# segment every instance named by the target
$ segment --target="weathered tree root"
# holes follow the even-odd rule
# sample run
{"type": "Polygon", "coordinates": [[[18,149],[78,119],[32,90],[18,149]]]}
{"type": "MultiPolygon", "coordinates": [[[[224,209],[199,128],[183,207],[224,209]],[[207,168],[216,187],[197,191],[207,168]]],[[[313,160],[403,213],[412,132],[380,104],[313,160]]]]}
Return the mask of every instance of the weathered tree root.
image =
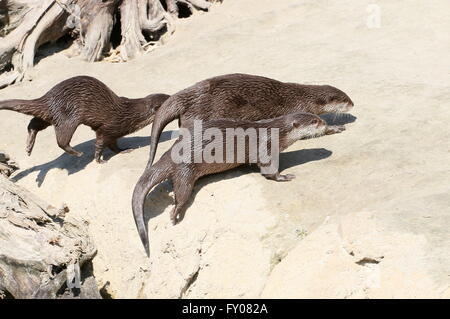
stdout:
{"type": "Polygon", "coordinates": [[[156,32],[162,29],[166,26],[170,36],[175,30],[174,20],[167,14],[159,1],[149,0],[144,0],[140,1],[136,0],[131,0],[129,1],[124,1],[120,6],[121,19],[122,41],[119,50],[123,61],[127,61],[143,53],[148,42],[145,38],[144,33],[151,33],[156,32]]]}
{"type": "Polygon", "coordinates": [[[8,177],[15,171],[19,169],[19,167],[9,156],[9,155],[4,152],[0,150],[0,175],[4,175],[4,176],[8,177]]]}
{"type": "MultiPolygon", "coordinates": [[[[37,48],[42,44],[48,42],[55,41],[65,34],[62,26],[68,15],[54,0],[44,0],[28,11],[19,26],[3,38],[0,44],[0,70],[3,70],[12,64],[13,70],[0,77],[0,88],[21,80],[25,77],[26,73],[34,64],[34,58],[37,48]]],[[[66,0],[66,2],[71,2],[71,0],[66,0]]]]}
{"type": "Polygon", "coordinates": [[[71,34],[76,39],[75,44],[79,49],[74,51],[85,60],[91,62],[101,60],[109,54],[113,56],[112,61],[127,61],[151,50],[154,45],[163,44],[166,40],[175,30],[175,19],[178,15],[178,4],[182,3],[188,6],[192,13],[197,10],[208,10],[214,0],[165,0],[166,10],[159,0],[46,0],[39,1],[33,0],[0,0],[0,36],[4,35],[0,42],[0,88],[4,87],[29,77],[29,71],[33,68],[35,55],[38,48],[45,43],[54,42],[66,35],[71,34]],[[119,22],[119,14],[120,18],[122,40],[118,48],[111,50],[111,35],[115,24],[119,22]],[[29,8],[19,8],[10,15],[9,8],[18,7],[24,3],[29,3],[29,8]],[[11,20],[17,25],[11,32],[8,28],[11,20]],[[157,41],[150,39],[153,35],[157,35],[157,41]]]}
{"type": "MultiPolygon", "coordinates": [[[[0,176],[0,299],[6,296],[17,298],[57,298],[66,283],[75,278],[74,287],[77,282],[78,269],[90,261],[96,255],[96,249],[89,237],[86,224],[81,221],[65,216],[68,211],[67,205],[58,210],[44,202],[26,190],[16,185],[5,177],[0,176]]],[[[94,298],[101,298],[96,285],[91,285],[88,292],[84,286],[75,286],[83,291],[82,295],[94,298]]],[[[70,283],[68,288],[73,288],[70,283]]]]}
{"type": "Polygon", "coordinates": [[[193,12],[197,10],[208,10],[212,3],[205,0],[166,0],[167,8],[168,12],[174,16],[178,16],[179,12],[177,3],[183,3],[188,6],[188,7],[192,13],[193,12]]]}

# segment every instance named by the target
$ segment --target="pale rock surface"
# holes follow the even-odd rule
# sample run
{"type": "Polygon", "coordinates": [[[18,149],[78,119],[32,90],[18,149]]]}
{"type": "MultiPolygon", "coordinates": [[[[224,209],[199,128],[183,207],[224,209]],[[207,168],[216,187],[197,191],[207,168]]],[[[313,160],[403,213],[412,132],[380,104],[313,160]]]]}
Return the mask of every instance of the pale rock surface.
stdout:
{"type": "Polygon", "coordinates": [[[359,212],[335,218],[330,218],[313,233],[302,241],[275,269],[271,274],[261,296],[265,298],[432,298],[445,297],[446,286],[432,280],[433,272],[429,265],[433,263],[427,253],[427,239],[422,235],[401,232],[389,228],[377,212],[359,212]]]}
{"type": "MultiPolygon", "coordinates": [[[[289,183],[278,183],[264,179],[256,170],[245,167],[203,179],[197,184],[192,202],[183,221],[177,226],[170,225],[168,213],[174,205],[169,183],[164,183],[151,193],[146,205],[150,233],[151,259],[147,259],[136,231],[131,211],[131,193],[148,160],[150,126],[118,142],[123,146],[142,147],[131,153],[113,156],[105,166],[92,162],[94,134],[88,127],[79,127],[71,144],[86,155],[75,159],[58,148],[52,128],[39,133],[32,157],[25,154],[26,127],[30,117],[7,111],[0,111],[0,146],[22,165],[14,177],[18,183],[55,205],[64,202],[88,222],[99,253],[94,260],[94,273],[101,287],[109,282],[107,290],[114,297],[275,297],[292,296],[319,297],[449,297],[450,277],[450,151],[449,20],[450,2],[446,0],[427,1],[355,0],[330,1],[324,0],[227,0],[207,13],[180,20],[176,33],[167,45],[129,63],[113,64],[102,62],[91,64],[67,57],[61,52],[42,59],[33,71],[34,80],[1,90],[0,99],[39,97],[55,84],[69,77],[82,74],[96,76],[121,96],[139,97],[158,92],[172,94],[200,80],[220,74],[239,72],[262,75],[290,82],[331,84],[347,92],[356,104],[352,114],[356,118],[343,133],[294,143],[280,158],[284,172],[296,174],[297,178],[289,183]],[[375,2],[381,9],[380,28],[367,28],[368,5],[375,2]],[[378,264],[357,265],[357,261],[365,257],[378,258],[383,255],[378,264]],[[380,287],[370,286],[367,281],[379,280],[380,287]]],[[[168,128],[158,149],[157,158],[173,144],[168,131],[177,129],[175,121],[168,128]]]]}

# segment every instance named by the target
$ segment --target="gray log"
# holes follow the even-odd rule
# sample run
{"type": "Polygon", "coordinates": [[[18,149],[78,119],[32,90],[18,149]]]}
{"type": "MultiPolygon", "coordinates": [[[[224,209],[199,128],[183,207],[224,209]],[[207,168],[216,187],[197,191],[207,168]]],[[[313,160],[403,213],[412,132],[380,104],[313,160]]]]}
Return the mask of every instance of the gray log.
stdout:
{"type": "Polygon", "coordinates": [[[70,211],[66,206],[58,209],[46,203],[28,191],[15,184],[4,176],[0,176],[0,297],[27,298],[43,298],[74,297],[74,293],[80,297],[101,298],[98,289],[92,280],[92,270],[89,274],[84,271],[85,266],[89,267],[90,262],[96,253],[96,249],[89,236],[86,222],[65,215],[70,211]],[[81,286],[70,285],[71,290],[66,288],[66,281],[76,273],[79,266],[83,275],[74,279],[81,279],[81,286]]]}

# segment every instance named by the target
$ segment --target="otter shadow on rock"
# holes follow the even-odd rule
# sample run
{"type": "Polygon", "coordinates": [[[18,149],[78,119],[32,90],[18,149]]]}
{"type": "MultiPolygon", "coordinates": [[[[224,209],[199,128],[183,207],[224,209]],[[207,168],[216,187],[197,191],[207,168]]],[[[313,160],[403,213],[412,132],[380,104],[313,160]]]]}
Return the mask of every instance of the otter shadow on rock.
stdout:
{"type": "MultiPolygon", "coordinates": [[[[163,213],[167,207],[174,204],[174,198],[168,194],[172,191],[171,182],[166,181],[153,188],[147,196],[144,206],[144,216],[145,224],[148,225],[149,220],[163,213]]],[[[323,148],[318,148],[314,149],[306,149],[282,153],[280,155],[280,172],[289,168],[304,164],[309,162],[321,160],[331,156],[332,152],[323,148]]],[[[206,176],[201,178],[197,181],[185,212],[189,210],[198,192],[205,186],[209,184],[239,177],[251,173],[259,173],[260,171],[256,165],[243,165],[232,170],[206,176]]],[[[280,185],[274,185],[281,187],[283,182],[269,181],[268,182],[280,185]]],[[[185,217],[182,216],[180,221],[185,217]]]]}
{"type": "MultiPolygon", "coordinates": [[[[16,182],[34,172],[39,172],[36,181],[39,187],[42,185],[48,172],[53,169],[65,169],[70,175],[78,172],[82,170],[90,163],[94,161],[95,138],[77,145],[73,148],[84,153],[80,158],[76,157],[64,152],[64,153],[57,158],[49,162],[26,169],[17,173],[12,179],[12,180],[16,182]]],[[[124,137],[118,140],[119,147],[126,148],[135,149],[147,146],[150,144],[150,137],[146,136],[144,137],[124,137]]],[[[173,131],[166,131],[161,135],[160,142],[169,141],[172,137],[173,131]]],[[[104,151],[104,159],[108,160],[117,155],[121,156],[122,154],[117,154],[108,149],[104,151]]],[[[108,163],[103,164],[97,164],[100,165],[108,165],[108,163]]],[[[56,144],[55,142],[55,147],[59,147],[56,144]]]]}
{"type": "Polygon", "coordinates": [[[357,118],[351,114],[347,113],[342,113],[338,114],[328,113],[330,114],[325,114],[320,116],[322,119],[326,121],[328,125],[343,125],[355,122],[357,118]]]}

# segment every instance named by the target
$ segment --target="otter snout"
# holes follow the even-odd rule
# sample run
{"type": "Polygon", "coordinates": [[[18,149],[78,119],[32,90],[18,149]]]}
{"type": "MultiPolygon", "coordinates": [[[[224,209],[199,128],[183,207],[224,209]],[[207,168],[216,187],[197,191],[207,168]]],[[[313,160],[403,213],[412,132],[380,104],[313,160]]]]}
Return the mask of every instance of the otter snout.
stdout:
{"type": "Polygon", "coordinates": [[[316,128],[318,136],[319,135],[320,135],[324,134],[328,126],[328,125],[325,120],[321,119],[320,120],[317,124],[315,128],[316,128]]]}
{"type": "Polygon", "coordinates": [[[349,102],[348,100],[345,112],[347,112],[351,110],[354,106],[354,105],[353,101],[349,98],[349,102]]]}
{"type": "Polygon", "coordinates": [[[320,118],[320,121],[317,122],[316,127],[317,128],[326,127],[327,125],[327,124],[324,120],[320,118]]]}
{"type": "Polygon", "coordinates": [[[345,113],[349,111],[353,108],[353,102],[342,102],[338,103],[330,103],[326,105],[325,105],[323,114],[324,113],[345,113]]]}
{"type": "Polygon", "coordinates": [[[354,104],[350,97],[344,92],[336,88],[331,86],[326,85],[322,87],[323,91],[319,97],[316,102],[319,106],[321,112],[314,112],[315,114],[338,113],[344,113],[349,111],[353,108],[354,104]]]}

